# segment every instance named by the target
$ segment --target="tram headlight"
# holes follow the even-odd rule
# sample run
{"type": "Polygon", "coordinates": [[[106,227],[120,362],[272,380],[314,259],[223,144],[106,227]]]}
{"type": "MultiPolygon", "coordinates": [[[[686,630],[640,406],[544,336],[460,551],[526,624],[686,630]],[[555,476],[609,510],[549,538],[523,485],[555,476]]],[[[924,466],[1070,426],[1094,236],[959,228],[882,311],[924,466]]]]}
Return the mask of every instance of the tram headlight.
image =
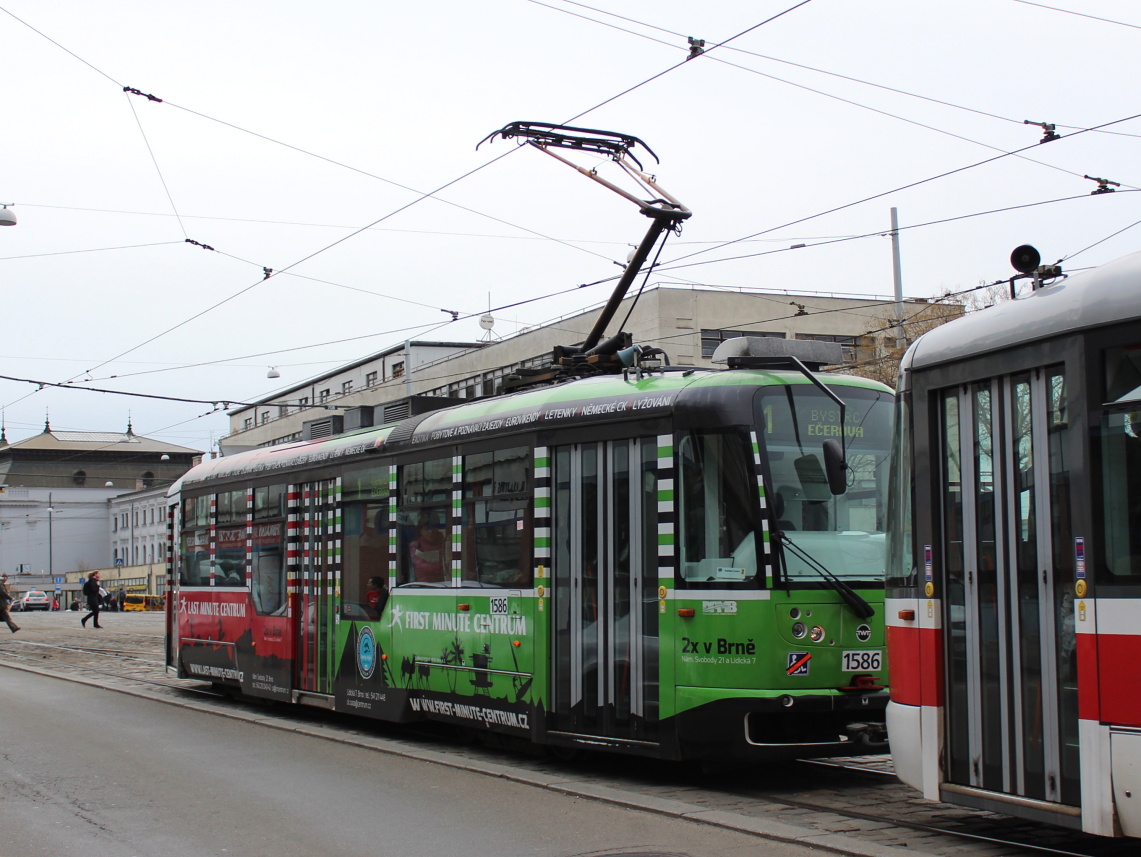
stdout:
{"type": "Polygon", "coordinates": [[[823,627],[816,624],[811,630],[810,635],[810,639],[814,642],[820,642],[825,637],[826,633],[823,627]]]}
{"type": "Polygon", "coordinates": [[[791,630],[794,637],[798,639],[803,638],[807,633],[807,626],[802,622],[799,621],[794,623],[791,630]]]}

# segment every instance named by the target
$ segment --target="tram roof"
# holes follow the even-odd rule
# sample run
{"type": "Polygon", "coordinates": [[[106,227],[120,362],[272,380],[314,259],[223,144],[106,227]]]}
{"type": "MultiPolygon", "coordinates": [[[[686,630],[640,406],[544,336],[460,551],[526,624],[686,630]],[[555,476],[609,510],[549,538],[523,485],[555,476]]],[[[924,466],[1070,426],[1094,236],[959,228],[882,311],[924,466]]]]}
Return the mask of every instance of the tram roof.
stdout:
{"type": "MultiPolygon", "coordinates": [[[[260,448],[203,462],[171,486],[168,496],[175,496],[182,488],[210,481],[260,477],[304,467],[316,467],[372,453],[380,453],[390,447],[405,451],[526,430],[530,428],[582,427],[591,423],[638,417],[664,416],[675,409],[680,395],[689,388],[702,389],[811,383],[800,372],[779,370],[715,370],[699,368],[689,372],[678,371],[641,377],[616,375],[598,376],[499,397],[490,397],[434,411],[387,426],[365,428],[328,438],[260,448]]],[[[875,381],[848,375],[827,375],[829,385],[887,389],[875,381]]]]}
{"type": "Polygon", "coordinates": [[[1016,298],[947,323],[926,333],[915,342],[904,361],[905,368],[920,369],[977,356],[1068,333],[1118,323],[1141,315],[1141,252],[1136,252],[1105,264],[1090,271],[1079,273],[1016,298]]]}

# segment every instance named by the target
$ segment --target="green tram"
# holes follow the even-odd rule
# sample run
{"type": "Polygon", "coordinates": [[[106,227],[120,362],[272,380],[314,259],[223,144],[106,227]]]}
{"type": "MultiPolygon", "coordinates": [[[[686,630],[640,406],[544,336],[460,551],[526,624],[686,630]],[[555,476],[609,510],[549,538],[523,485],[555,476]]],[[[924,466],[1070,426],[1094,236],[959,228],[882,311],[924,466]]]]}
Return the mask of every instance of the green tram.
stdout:
{"type": "Polygon", "coordinates": [[[436,410],[392,424],[210,460],[191,470],[171,490],[167,664],[173,674],[237,688],[245,695],[317,706],[389,721],[440,720],[565,748],[589,748],[674,759],[762,758],[883,752],[887,695],[883,629],[884,529],[893,392],[859,377],[813,372],[832,360],[813,356],[832,344],[743,338],[727,341],[729,369],[672,369],[586,378],[436,410]],[[798,356],[749,357],[756,342],[809,347],[798,356]]]}

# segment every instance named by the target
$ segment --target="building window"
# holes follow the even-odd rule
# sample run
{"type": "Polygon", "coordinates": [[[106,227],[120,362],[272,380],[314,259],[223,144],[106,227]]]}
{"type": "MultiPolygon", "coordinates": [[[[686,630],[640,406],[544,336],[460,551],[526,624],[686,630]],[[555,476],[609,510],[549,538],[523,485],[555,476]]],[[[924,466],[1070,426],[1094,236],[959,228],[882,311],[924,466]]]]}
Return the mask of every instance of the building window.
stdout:
{"type": "Polygon", "coordinates": [[[347,395],[352,392],[353,384],[352,380],[347,380],[342,383],[342,395],[347,395]]]}
{"type": "Polygon", "coordinates": [[[320,392],[320,402],[324,403],[329,398],[330,394],[330,389],[325,389],[320,392]]]}
{"type": "Polygon", "coordinates": [[[778,331],[747,331],[731,329],[727,330],[702,329],[701,336],[702,356],[707,358],[711,357],[719,344],[730,339],[744,336],[778,338],[786,338],[786,333],[778,331]]]}
{"type": "MultiPolygon", "coordinates": [[[[147,471],[142,474],[142,489],[148,489],[154,487],[154,475],[152,471],[147,471]]],[[[152,512],[152,518],[151,523],[153,523],[153,509],[152,512]]],[[[144,509],[144,523],[146,512],[144,509]]]]}
{"type": "Polygon", "coordinates": [[[245,430],[249,430],[253,428],[253,418],[245,418],[243,423],[243,427],[245,430]]]}
{"type": "Polygon", "coordinates": [[[76,486],[84,486],[86,481],[86,473],[82,470],[77,470],[73,475],[73,481],[76,486]]]}
{"type": "Polygon", "coordinates": [[[309,403],[309,396],[299,398],[298,405],[299,409],[303,408],[308,407],[309,403]]]}
{"type": "Polygon", "coordinates": [[[365,383],[367,387],[371,387],[376,385],[378,380],[378,373],[375,371],[366,374],[365,383]]]}
{"type": "Polygon", "coordinates": [[[392,377],[397,378],[402,377],[404,374],[405,365],[404,362],[398,362],[393,364],[392,369],[392,377]]]}
{"type": "Polygon", "coordinates": [[[263,411],[260,416],[260,424],[264,425],[269,422],[270,415],[270,411],[263,411]]]}

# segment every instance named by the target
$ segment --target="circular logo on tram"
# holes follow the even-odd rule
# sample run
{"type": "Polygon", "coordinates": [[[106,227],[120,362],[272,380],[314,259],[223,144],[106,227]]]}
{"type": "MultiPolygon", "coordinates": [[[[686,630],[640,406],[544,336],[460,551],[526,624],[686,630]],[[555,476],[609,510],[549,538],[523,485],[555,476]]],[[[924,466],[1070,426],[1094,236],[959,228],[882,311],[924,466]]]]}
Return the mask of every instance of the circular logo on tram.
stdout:
{"type": "Polygon", "coordinates": [[[375,671],[377,659],[376,645],[374,636],[371,628],[366,626],[360,630],[357,643],[356,656],[358,670],[361,676],[366,679],[371,678],[375,671]]]}
{"type": "Polygon", "coordinates": [[[1075,588],[1075,593],[1078,598],[1084,598],[1087,591],[1087,585],[1085,579],[1080,579],[1076,581],[1075,588]]]}
{"type": "Polygon", "coordinates": [[[933,596],[935,589],[934,584],[930,581],[925,584],[925,595],[929,598],[933,596]]]}
{"type": "Polygon", "coordinates": [[[868,642],[871,638],[872,634],[872,630],[870,626],[866,624],[861,624],[856,630],[855,634],[858,641],[861,642],[868,642]]]}

